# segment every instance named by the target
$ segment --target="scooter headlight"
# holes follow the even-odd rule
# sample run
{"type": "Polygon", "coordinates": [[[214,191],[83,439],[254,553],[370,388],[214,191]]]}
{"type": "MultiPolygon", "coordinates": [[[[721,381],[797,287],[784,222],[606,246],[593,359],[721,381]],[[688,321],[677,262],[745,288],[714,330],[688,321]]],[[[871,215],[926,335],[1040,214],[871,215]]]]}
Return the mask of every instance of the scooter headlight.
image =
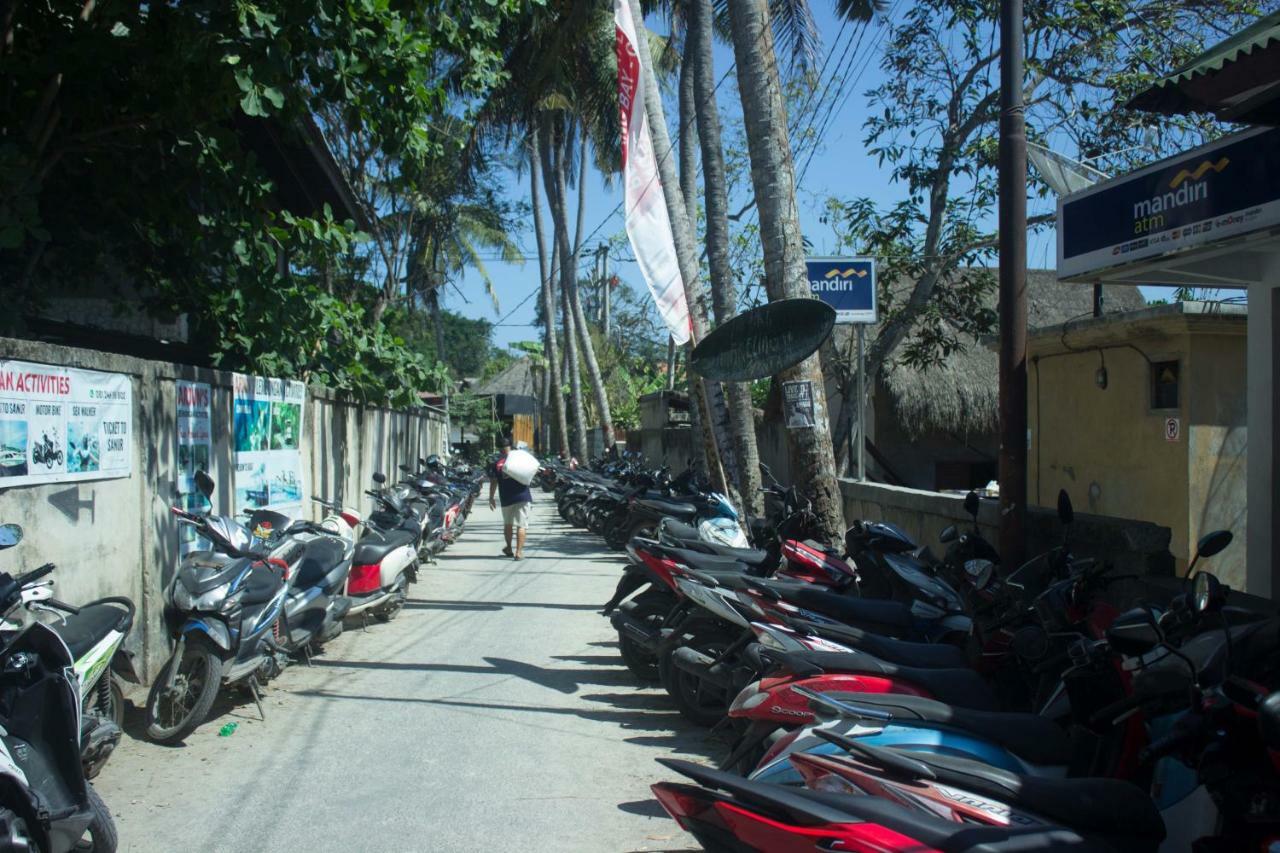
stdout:
{"type": "Polygon", "coordinates": [[[748,711],[762,704],[769,698],[770,694],[760,690],[760,681],[755,681],[743,688],[735,698],[728,711],[731,717],[741,712],[748,711]]]}
{"type": "Polygon", "coordinates": [[[174,605],[180,610],[189,611],[194,609],[194,598],[183,583],[179,580],[174,584],[172,597],[174,605]]]}

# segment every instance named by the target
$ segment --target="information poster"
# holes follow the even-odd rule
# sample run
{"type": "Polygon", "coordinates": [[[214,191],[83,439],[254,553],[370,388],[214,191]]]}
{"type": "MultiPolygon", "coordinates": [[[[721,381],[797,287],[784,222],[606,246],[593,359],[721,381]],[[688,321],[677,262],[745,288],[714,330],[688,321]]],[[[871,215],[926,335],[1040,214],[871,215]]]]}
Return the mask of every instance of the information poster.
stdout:
{"type": "Polygon", "coordinates": [[[0,363],[0,487],[129,477],[132,470],[132,379],[125,375],[5,360],[0,363]]]}
{"type": "Polygon", "coordinates": [[[299,445],[306,391],[304,383],[235,374],[233,378],[233,427],[235,470],[235,508],[238,513],[265,507],[296,517],[301,517],[303,500],[302,463],[299,445]]]}
{"type": "MultiPolygon", "coordinates": [[[[206,499],[195,486],[194,474],[198,471],[210,472],[211,438],[211,386],[205,383],[178,380],[176,386],[177,458],[178,462],[177,489],[181,506],[188,511],[199,512],[208,506],[206,499]]],[[[179,549],[182,554],[207,546],[191,525],[179,524],[179,549]]]]}
{"type": "Polygon", "coordinates": [[[797,429],[812,428],[816,426],[815,419],[812,381],[804,381],[782,382],[785,424],[788,429],[797,429]]]}

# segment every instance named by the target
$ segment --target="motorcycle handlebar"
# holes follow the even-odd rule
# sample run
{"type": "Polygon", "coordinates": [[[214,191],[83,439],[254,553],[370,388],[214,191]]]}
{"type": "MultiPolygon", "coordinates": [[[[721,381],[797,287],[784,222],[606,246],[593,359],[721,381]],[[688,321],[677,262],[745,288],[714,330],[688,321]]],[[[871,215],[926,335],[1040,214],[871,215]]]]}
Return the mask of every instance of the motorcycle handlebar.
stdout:
{"type": "Polygon", "coordinates": [[[19,586],[24,586],[52,572],[55,568],[55,564],[51,563],[47,563],[23,575],[19,576],[16,580],[19,586]]]}

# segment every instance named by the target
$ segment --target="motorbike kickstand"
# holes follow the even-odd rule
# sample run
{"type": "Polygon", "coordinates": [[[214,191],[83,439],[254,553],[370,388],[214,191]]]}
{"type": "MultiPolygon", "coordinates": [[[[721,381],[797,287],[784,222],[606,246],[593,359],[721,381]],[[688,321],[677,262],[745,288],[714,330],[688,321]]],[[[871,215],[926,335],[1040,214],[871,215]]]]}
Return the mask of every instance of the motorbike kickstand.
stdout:
{"type": "Polygon", "coordinates": [[[265,722],[265,712],[262,703],[256,675],[250,677],[248,684],[251,693],[254,699],[261,720],[265,722]]]}
{"type": "Polygon", "coordinates": [[[309,643],[303,646],[302,651],[305,663],[309,668],[312,666],[311,651],[311,644],[309,643]]]}
{"type": "Polygon", "coordinates": [[[361,613],[361,623],[362,621],[361,629],[363,633],[368,633],[369,615],[369,611],[365,611],[361,613]]]}

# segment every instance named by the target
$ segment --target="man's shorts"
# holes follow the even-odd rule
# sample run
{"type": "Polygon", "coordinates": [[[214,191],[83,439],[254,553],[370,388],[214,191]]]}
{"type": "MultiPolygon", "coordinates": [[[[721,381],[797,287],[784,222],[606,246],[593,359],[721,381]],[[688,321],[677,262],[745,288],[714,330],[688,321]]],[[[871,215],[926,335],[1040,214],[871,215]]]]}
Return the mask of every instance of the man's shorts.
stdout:
{"type": "Polygon", "coordinates": [[[509,505],[501,506],[504,526],[513,527],[519,529],[527,529],[531,504],[528,500],[509,505]]]}

